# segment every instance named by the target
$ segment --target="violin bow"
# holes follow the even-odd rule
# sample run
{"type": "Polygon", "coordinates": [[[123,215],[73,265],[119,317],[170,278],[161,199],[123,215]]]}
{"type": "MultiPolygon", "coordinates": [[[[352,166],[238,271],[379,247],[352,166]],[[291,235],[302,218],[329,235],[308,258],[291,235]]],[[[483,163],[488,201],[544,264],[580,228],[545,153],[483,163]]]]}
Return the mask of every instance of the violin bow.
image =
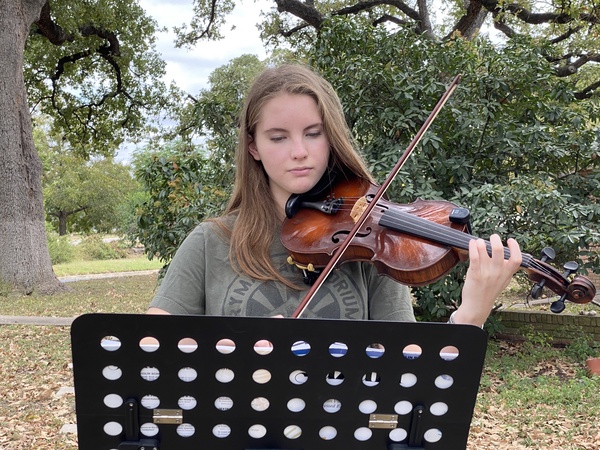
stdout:
{"type": "Polygon", "coordinates": [[[379,188],[352,228],[347,237],[342,243],[334,252],[331,258],[294,312],[291,317],[298,318],[306,309],[311,301],[335,266],[339,261],[360,229],[365,223],[374,207],[385,193],[388,187],[395,178],[397,174],[422,138],[444,105],[456,89],[461,78],[461,75],[457,75],[448,87],[446,91],[440,99],[413,139],[391,171],[384,182],[379,188]]]}

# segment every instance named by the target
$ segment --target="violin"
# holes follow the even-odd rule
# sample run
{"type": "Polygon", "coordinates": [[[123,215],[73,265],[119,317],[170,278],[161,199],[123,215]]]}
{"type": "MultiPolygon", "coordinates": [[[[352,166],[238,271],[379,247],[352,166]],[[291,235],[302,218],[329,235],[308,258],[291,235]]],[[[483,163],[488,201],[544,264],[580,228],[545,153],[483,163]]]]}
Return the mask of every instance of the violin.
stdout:
{"type": "MultiPolygon", "coordinates": [[[[465,210],[450,202],[418,199],[410,204],[398,204],[385,199],[380,199],[337,262],[358,261],[368,261],[374,264],[380,274],[388,276],[403,284],[414,286],[428,285],[442,278],[458,263],[468,258],[469,241],[477,238],[470,234],[465,210]]],[[[290,254],[288,261],[305,270],[318,271],[327,265],[369,203],[372,202],[378,187],[368,181],[356,178],[343,180],[330,187],[330,192],[320,201],[314,200],[314,193],[309,193],[305,201],[301,195],[291,196],[286,207],[287,217],[282,226],[281,241],[290,254]]],[[[526,270],[529,279],[535,283],[532,293],[533,298],[538,298],[544,285],[562,298],[552,306],[552,310],[564,309],[564,300],[576,303],[587,303],[593,300],[597,289],[588,278],[577,275],[572,280],[568,279],[578,267],[574,261],[565,265],[566,272],[562,273],[542,260],[538,260],[524,252],[521,266],[526,270]]],[[[504,247],[505,260],[510,257],[510,250],[504,247]]],[[[486,240],[487,251],[491,256],[491,244],[486,240]]]]}
{"type": "MultiPolygon", "coordinates": [[[[335,265],[347,261],[371,261],[380,273],[389,276],[404,284],[418,286],[429,284],[443,277],[459,262],[468,258],[469,241],[476,238],[469,233],[468,215],[463,214],[464,210],[449,202],[417,200],[411,204],[401,205],[386,200],[383,195],[460,81],[459,74],[451,83],[381,186],[334,171],[327,171],[314,188],[306,194],[290,196],[286,204],[286,218],[282,226],[281,241],[290,253],[288,261],[306,271],[320,273],[291,317],[300,317],[335,265]]],[[[579,268],[576,262],[567,263],[563,274],[545,262],[552,257],[553,251],[549,249],[540,261],[525,253],[521,265],[535,284],[531,292],[532,298],[539,298],[544,285],[561,296],[551,306],[552,312],[559,313],[565,309],[565,300],[577,303],[587,303],[593,300],[597,289],[590,280],[578,275],[568,279],[579,268]]],[[[504,248],[504,259],[510,258],[510,249],[504,248]]],[[[488,252],[491,256],[491,244],[486,241],[488,252]]]]}

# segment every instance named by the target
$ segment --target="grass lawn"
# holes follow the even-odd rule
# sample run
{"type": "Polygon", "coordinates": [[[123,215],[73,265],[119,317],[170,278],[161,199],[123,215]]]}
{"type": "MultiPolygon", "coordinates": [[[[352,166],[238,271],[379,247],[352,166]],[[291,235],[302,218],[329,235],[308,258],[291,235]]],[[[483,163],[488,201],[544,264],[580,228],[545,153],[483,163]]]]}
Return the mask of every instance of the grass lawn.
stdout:
{"type": "Polygon", "coordinates": [[[99,274],[104,273],[130,271],[155,270],[160,269],[164,264],[155,259],[151,261],[144,256],[141,257],[132,257],[126,258],[105,260],[75,261],[67,263],[57,264],[53,266],[55,274],[59,277],[73,275],[99,274]]]}
{"type": "MultiPolygon", "coordinates": [[[[585,450],[600,450],[600,432],[595,421],[600,415],[600,377],[588,375],[585,371],[583,345],[579,343],[565,349],[551,347],[539,337],[532,336],[531,342],[515,343],[491,340],[470,433],[468,450],[537,449],[585,450]]],[[[60,388],[73,386],[72,377],[69,326],[0,325],[0,363],[3,375],[0,379],[0,448],[4,450],[36,449],[41,450],[61,449],[76,450],[76,436],[59,432],[63,424],[75,424],[74,397],[71,393],[57,397],[60,388]]],[[[91,312],[142,313],[154,293],[156,274],[68,283],[70,290],[53,296],[0,297],[0,315],[36,315],[70,317],[91,312]]]]}

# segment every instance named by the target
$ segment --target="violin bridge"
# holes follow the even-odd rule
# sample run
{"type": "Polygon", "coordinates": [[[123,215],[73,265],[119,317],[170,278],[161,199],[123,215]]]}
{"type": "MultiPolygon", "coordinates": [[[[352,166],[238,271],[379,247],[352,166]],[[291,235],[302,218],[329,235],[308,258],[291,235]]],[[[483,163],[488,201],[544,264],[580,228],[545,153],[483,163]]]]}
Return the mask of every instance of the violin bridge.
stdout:
{"type": "Polygon", "coordinates": [[[366,197],[362,196],[364,197],[359,198],[355,204],[354,205],[350,214],[351,217],[355,223],[359,220],[366,208],[367,208],[368,204],[366,197]]]}

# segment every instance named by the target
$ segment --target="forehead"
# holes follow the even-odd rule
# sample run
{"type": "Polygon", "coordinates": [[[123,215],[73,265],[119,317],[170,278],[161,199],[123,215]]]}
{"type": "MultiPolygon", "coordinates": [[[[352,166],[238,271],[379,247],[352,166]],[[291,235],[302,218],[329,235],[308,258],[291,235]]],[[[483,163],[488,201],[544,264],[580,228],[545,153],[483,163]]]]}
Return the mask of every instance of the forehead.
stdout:
{"type": "Polygon", "coordinates": [[[316,100],[309,95],[301,94],[280,93],[266,101],[263,105],[258,117],[258,125],[264,125],[264,122],[288,122],[321,121],[321,114],[316,100]]]}

